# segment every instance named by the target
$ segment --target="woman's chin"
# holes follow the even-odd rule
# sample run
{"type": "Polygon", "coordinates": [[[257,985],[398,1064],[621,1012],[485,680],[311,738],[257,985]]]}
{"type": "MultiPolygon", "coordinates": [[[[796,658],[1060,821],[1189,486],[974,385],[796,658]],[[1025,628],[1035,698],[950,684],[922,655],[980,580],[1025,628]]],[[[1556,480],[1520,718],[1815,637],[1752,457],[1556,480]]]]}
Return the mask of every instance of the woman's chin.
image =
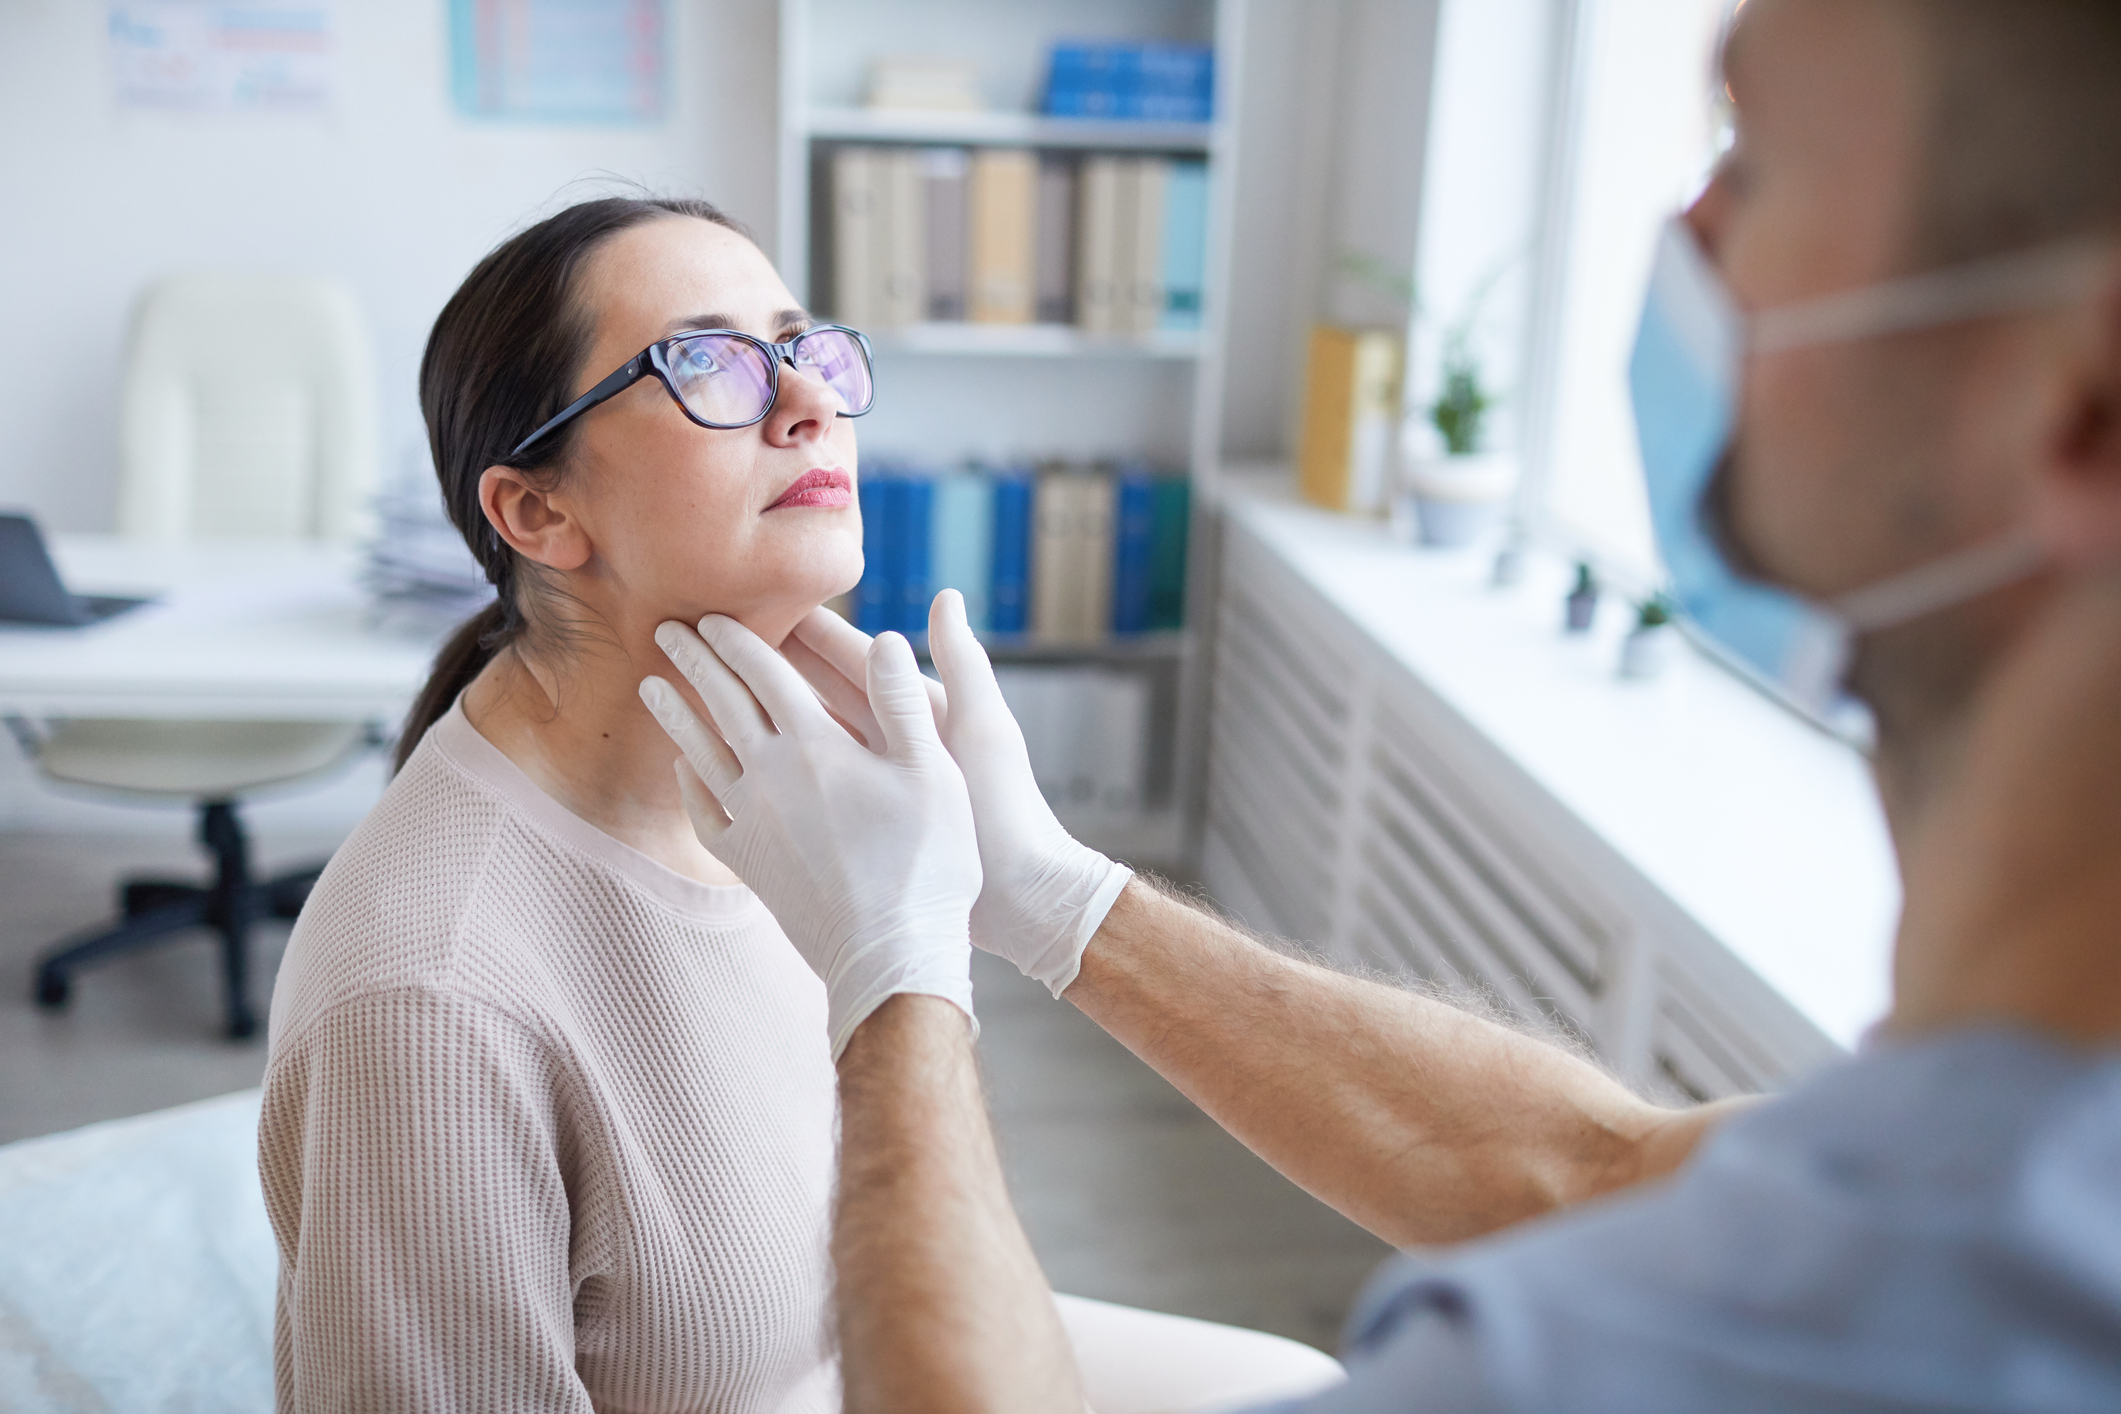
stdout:
{"type": "Polygon", "coordinates": [[[685,615],[665,615],[692,624],[709,615],[722,614],[734,618],[767,642],[777,646],[799,622],[820,606],[846,592],[859,577],[858,573],[842,587],[827,587],[840,582],[836,579],[767,596],[754,597],[740,607],[730,607],[726,599],[705,601],[710,605],[685,615]]]}

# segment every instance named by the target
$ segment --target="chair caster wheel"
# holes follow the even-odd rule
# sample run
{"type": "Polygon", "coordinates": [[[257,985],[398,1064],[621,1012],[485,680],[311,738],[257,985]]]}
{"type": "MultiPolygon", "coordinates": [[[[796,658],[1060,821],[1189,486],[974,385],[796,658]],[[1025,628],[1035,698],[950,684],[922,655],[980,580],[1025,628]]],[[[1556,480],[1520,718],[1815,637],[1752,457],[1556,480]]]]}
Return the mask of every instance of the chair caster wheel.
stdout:
{"type": "Polygon", "coordinates": [[[257,1031],[257,1023],[254,1015],[246,1011],[237,1014],[230,1019],[227,1030],[228,1038],[233,1041],[241,1041],[253,1038],[257,1031]]]}
{"type": "Polygon", "coordinates": [[[71,989],[70,980],[62,974],[46,972],[39,974],[35,991],[35,999],[38,1006],[48,1010],[62,1009],[69,1002],[71,989]]]}

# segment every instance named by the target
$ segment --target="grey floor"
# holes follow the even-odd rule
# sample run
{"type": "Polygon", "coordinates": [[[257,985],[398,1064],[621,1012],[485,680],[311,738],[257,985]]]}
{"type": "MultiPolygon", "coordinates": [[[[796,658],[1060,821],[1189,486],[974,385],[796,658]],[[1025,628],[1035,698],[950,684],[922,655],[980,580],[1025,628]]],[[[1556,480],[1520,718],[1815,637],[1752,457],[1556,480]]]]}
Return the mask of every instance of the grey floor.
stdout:
{"type": "MultiPolygon", "coordinates": [[[[1056,1289],[1274,1331],[1330,1349],[1351,1295],[1386,1248],[1278,1176],[1093,1024],[1002,964],[981,956],[975,972],[990,1093],[1013,1190],[1028,1231],[1056,1289]]],[[[149,872],[192,873],[202,864],[189,846],[165,840],[0,832],[0,1143],[257,1085],[264,1047],[220,1040],[215,956],[207,934],[81,975],[68,1011],[46,1015],[29,1002],[32,959],[52,939],[103,920],[120,876],[149,872]]],[[[293,864],[329,848],[329,839],[281,839],[262,851],[265,867],[293,864]]],[[[261,930],[258,951],[260,1014],[287,931],[279,924],[261,930]]]]}

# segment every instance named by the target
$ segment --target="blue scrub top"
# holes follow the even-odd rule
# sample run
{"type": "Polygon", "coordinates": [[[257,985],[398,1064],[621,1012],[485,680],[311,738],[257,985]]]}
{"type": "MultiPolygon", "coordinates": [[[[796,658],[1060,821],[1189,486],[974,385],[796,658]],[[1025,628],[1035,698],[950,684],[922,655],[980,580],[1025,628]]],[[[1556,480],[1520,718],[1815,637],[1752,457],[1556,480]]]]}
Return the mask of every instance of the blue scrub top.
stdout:
{"type": "Polygon", "coordinates": [[[1446,1259],[1397,1258],[1370,1284],[1350,1321],[1348,1385],[1278,1409],[1306,1414],[1464,1411],[1748,1414],[1752,1411],[2121,1411],[2121,1055],[2069,1051],[2024,1033],[1981,1030],[1911,1044],[1877,1045],[1781,1098],[1724,1123],[1673,1180],[1457,1249],[1446,1259]]]}

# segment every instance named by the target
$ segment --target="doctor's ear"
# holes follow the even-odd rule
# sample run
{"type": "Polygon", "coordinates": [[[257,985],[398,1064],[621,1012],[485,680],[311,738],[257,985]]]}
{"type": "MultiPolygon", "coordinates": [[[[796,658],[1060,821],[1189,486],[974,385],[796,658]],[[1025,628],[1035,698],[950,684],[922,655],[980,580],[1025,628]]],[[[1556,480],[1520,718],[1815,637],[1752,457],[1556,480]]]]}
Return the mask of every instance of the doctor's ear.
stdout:
{"type": "Polygon", "coordinates": [[[497,465],[486,468],[479,482],[479,500],[485,516],[503,540],[524,557],[554,569],[574,570],[587,561],[593,548],[584,528],[548,491],[539,488],[521,470],[497,465]]]}

